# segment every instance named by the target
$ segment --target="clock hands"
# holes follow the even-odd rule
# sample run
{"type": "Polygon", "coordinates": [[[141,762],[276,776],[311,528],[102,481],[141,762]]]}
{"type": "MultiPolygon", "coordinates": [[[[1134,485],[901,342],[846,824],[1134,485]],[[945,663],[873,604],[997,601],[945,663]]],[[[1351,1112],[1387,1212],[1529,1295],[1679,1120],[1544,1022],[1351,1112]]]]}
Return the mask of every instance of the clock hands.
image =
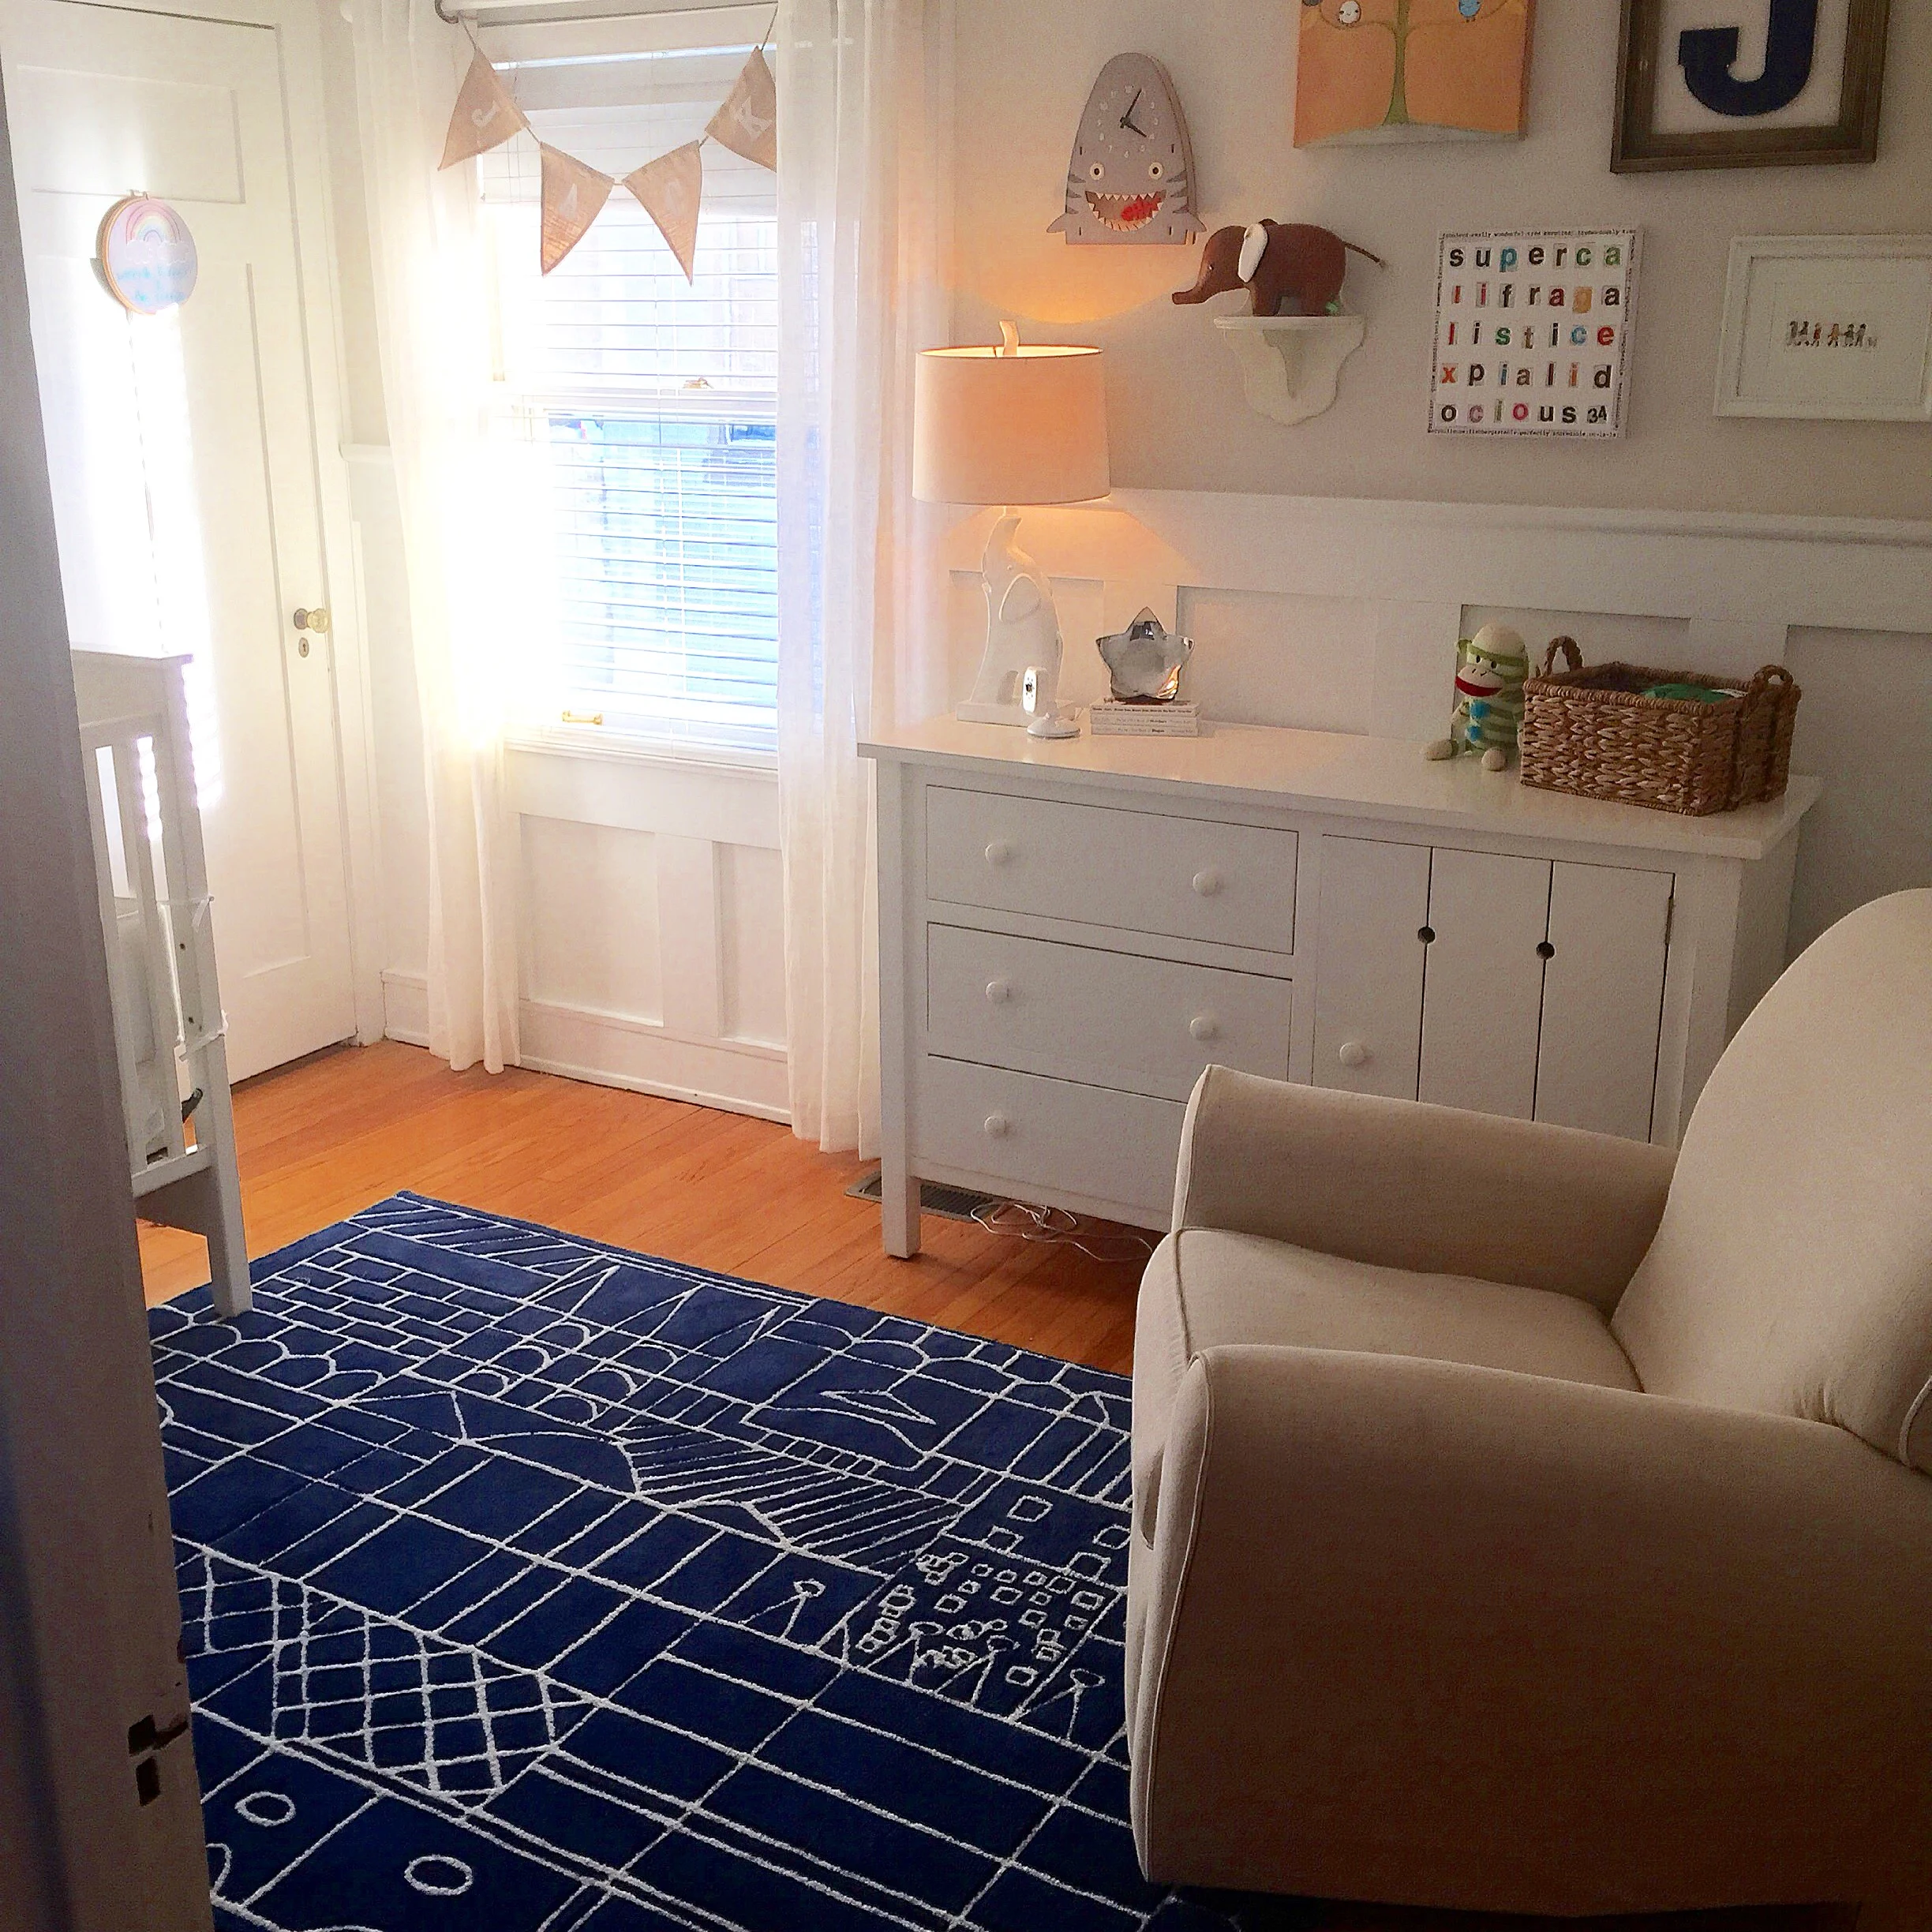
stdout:
{"type": "Polygon", "coordinates": [[[1145,131],[1139,127],[1133,118],[1145,88],[1137,88],[1127,109],[1120,118],[1118,125],[1122,129],[1129,130],[1146,139],[1145,131]]]}

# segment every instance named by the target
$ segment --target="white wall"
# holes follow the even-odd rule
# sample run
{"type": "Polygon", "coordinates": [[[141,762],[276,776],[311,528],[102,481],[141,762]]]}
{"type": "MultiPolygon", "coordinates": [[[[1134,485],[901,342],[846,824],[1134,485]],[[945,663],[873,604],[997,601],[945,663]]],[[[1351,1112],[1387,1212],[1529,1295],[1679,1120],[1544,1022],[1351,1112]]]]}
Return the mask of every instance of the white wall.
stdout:
{"type": "Polygon", "coordinates": [[[1718,421],[1711,412],[1728,241],[1738,233],[1932,232],[1932,6],[1894,5],[1879,160],[1874,165],[1613,175],[1609,170],[1619,8],[1613,0],[1540,0],[1525,140],[1297,151],[1292,145],[1295,0],[958,0],[956,338],[985,340],[1007,314],[1028,335],[1095,341],[1107,350],[1114,481],[1127,487],[1905,517],[1932,517],[1932,432],[1919,426],[1718,421]],[[1073,247],[1045,230],[1061,208],[1071,140],[1088,87],[1106,57],[1127,49],[1155,54],[1170,66],[1191,125],[1202,217],[1210,226],[1267,218],[1318,223],[1386,258],[1387,269],[1351,266],[1345,299],[1369,318],[1366,344],[1345,367],[1337,407],[1313,423],[1284,429],[1245,407],[1234,358],[1200,309],[1175,308],[1168,294],[1192,282],[1196,251],[1163,247],[1073,247]],[[1629,226],[1644,230],[1628,435],[1618,444],[1505,444],[1425,434],[1437,234],[1445,230],[1629,226]]]}
{"type": "MultiPolygon", "coordinates": [[[[1096,341],[1107,349],[1114,480],[1123,489],[1813,515],[1932,519],[1932,429],[1717,420],[1710,413],[1728,242],[1736,233],[1932,230],[1932,7],[1895,6],[1880,160],[1875,166],[1614,177],[1608,170],[1618,9],[1611,0],[1541,0],[1526,141],[1298,153],[1292,145],[1293,0],[957,0],[955,339],[985,339],[1009,315],[1031,335],[1096,341]],[[1073,132],[1092,77],[1108,55],[1132,47],[1159,54],[1173,71],[1191,121],[1205,220],[1305,219],[1327,225],[1388,259],[1389,269],[1352,268],[1347,298],[1370,322],[1331,413],[1290,429],[1247,409],[1234,360],[1202,313],[1167,300],[1193,277],[1193,250],[1070,247],[1045,230],[1058,208],[1073,132]],[[1629,434],[1620,444],[1581,447],[1431,438],[1425,432],[1436,235],[1443,227],[1632,224],[1645,231],[1629,434]]],[[[515,760],[518,782],[552,803],[526,812],[526,1043],[544,1063],[776,1112],[783,1106],[775,811],[769,779],[719,777],[716,816],[691,823],[654,769],[584,770],[555,755],[515,760]]],[[[1799,627],[1739,631],[1713,665],[1784,651],[1805,687],[1797,762],[1829,781],[1799,863],[1794,942],[1875,893],[1932,880],[1932,638],[1818,611],[1799,627]]],[[[1163,560],[1159,534],[1144,530],[1114,577],[1185,586],[1178,612],[1200,641],[1196,687],[1219,716],[1344,730],[1392,729],[1376,691],[1445,689],[1456,625],[1481,616],[1485,590],[1446,561],[1431,605],[1398,633],[1371,633],[1359,599],[1278,580],[1260,590],[1226,556],[1163,560]]],[[[389,488],[377,455],[357,463],[385,844],[391,1030],[421,1032],[427,850],[413,683],[389,488]]],[[[347,33],[335,0],[322,0],[350,414],[358,443],[384,440],[347,33]]],[[[1533,638],[1573,627],[1593,657],[1691,643],[1682,619],[1629,614],[1672,607],[1661,589],[1524,614],[1533,638]]],[[[1071,574],[1061,597],[1075,692],[1098,683],[1089,639],[1110,617],[1099,578],[1071,574]]],[[[976,588],[955,577],[953,687],[969,679],[979,622],[976,588]]]]}

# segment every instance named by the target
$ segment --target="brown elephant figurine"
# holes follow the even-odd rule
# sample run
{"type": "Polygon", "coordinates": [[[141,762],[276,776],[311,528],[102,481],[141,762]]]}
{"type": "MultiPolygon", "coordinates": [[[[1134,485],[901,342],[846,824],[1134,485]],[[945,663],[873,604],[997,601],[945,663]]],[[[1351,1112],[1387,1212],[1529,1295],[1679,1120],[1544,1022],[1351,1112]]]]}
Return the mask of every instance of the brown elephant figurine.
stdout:
{"type": "Polygon", "coordinates": [[[1245,286],[1251,291],[1252,313],[1257,316],[1327,315],[1338,301],[1345,278],[1347,253],[1353,251],[1382,266],[1382,259],[1317,226],[1263,221],[1246,228],[1229,225],[1214,231],[1204,243],[1198,277],[1192,288],[1173,293],[1175,304],[1198,304],[1227,290],[1245,286]]]}

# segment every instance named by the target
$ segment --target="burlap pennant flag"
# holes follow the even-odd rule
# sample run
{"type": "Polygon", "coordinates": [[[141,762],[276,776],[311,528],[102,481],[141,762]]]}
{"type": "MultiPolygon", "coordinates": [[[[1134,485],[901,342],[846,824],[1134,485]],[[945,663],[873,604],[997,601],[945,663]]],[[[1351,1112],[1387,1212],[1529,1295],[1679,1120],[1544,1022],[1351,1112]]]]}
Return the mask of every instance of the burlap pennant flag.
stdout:
{"type": "Polygon", "coordinates": [[[774,173],[777,167],[776,90],[774,80],[761,48],[753,51],[742,69],[731,93],[706,127],[706,133],[727,148],[774,173]]]}
{"type": "Polygon", "coordinates": [[[675,149],[626,175],[624,183],[652,219],[678,260],[688,281],[692,281],[702,180],[701,144],[694,142],[675,149]]]}
{"type": "Polygon", "coordinates": [[[500,145],[527,125],[523,116],[484,54],[477,48],[456,99],[440,167],[445,169],[500,145]]]}
{"type": "Polygon", "coordinates": [[[545,275],[553,270],[581,239],[602,208],[615,183],[612,179],[549,144],[539,143],[542,166],[541,268],[545,275]]]}

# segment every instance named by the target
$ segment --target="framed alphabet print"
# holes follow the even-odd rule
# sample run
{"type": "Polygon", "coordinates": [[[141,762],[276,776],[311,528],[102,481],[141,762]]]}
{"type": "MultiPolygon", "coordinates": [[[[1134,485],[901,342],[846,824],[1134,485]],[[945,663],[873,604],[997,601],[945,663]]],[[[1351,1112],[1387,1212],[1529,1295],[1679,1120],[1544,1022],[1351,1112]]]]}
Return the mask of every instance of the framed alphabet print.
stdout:
{"type": "Polygon", "coordinates": [[[1716,406],[1718,415],[1847,420],[1932,421],[1932,236],[1739,237],[1732,245],[1716,406]]]}
{"type": "Polygon", "coordinates": [[[1624,0],[1612,164],[1616,172],[1872,161],[1876,156],[1889,0],[1624,0]]]}
{"type": "Polygon", "coordinates": [[[1429,431],[1438,434],[1602,440],[1622,433],[1630,331],[1636,288],[1638,230],[1622,230],[1446,234],[1440,240],[1429,431]]]}

